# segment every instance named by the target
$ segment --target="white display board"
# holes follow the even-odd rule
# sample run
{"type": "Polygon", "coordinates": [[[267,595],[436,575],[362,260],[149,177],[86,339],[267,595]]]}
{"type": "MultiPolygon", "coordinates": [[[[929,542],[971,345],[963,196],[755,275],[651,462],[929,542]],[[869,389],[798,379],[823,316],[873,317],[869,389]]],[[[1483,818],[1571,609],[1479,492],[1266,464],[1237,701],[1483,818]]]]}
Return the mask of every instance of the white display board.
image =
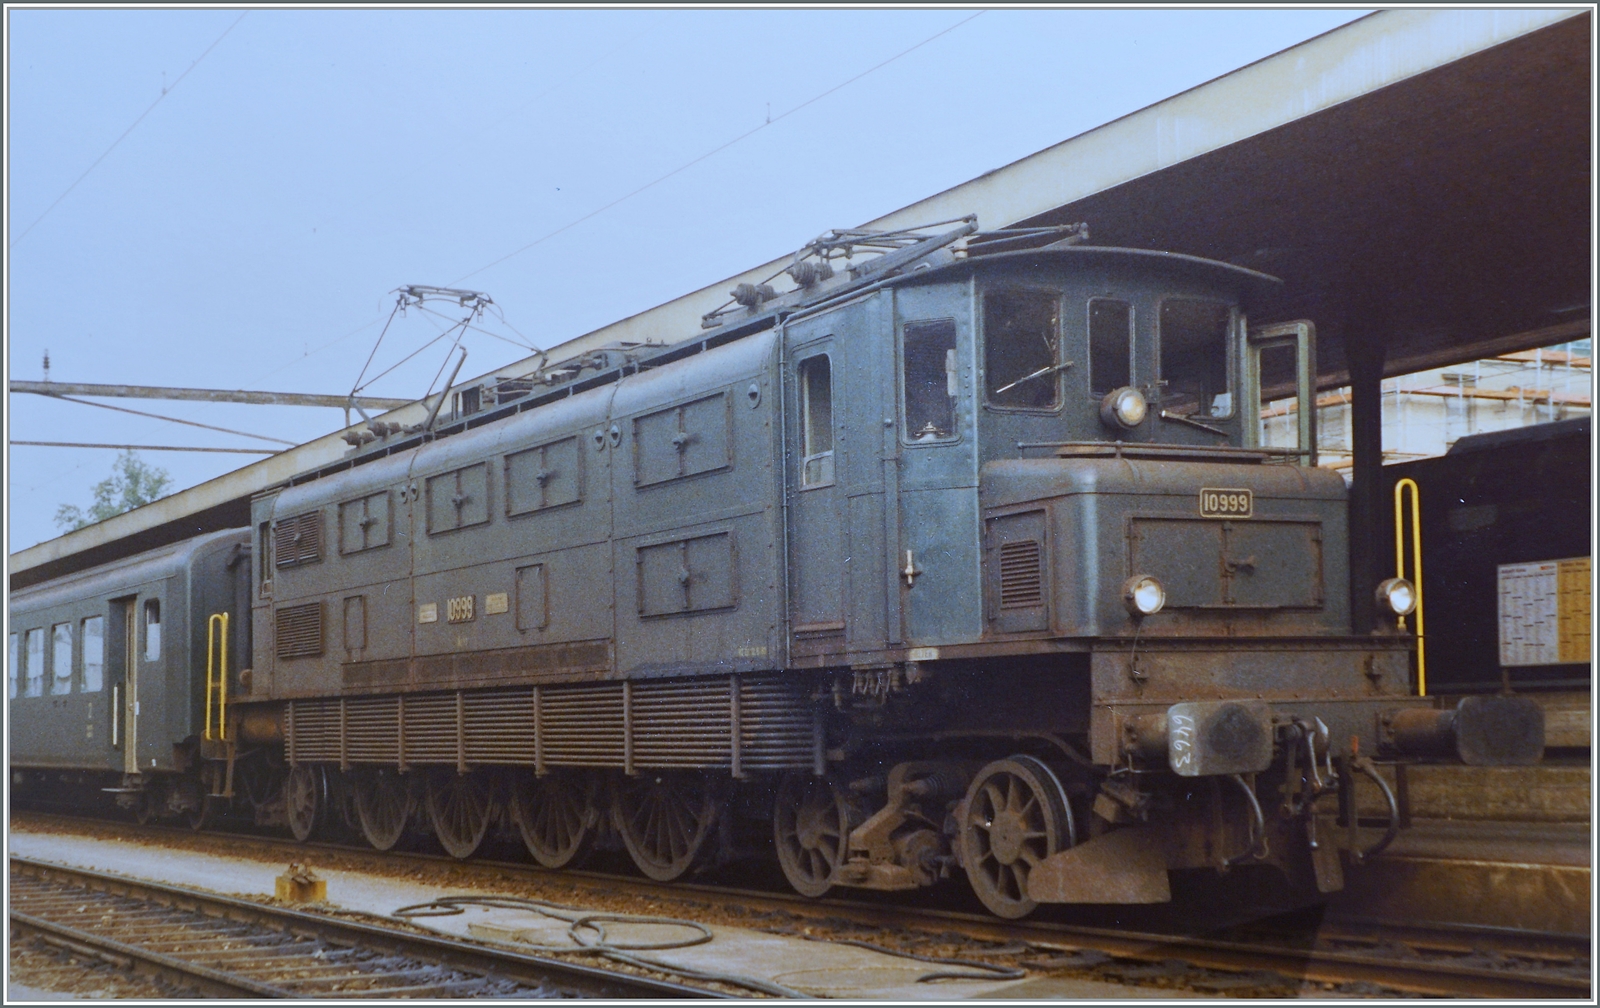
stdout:
{"type": "Polygon", "coordinates": [[[1500,665],[1514,667],[1590,662],[1591,559],[1585,557],[1498,566],[1498,606],[1500,665]]]}

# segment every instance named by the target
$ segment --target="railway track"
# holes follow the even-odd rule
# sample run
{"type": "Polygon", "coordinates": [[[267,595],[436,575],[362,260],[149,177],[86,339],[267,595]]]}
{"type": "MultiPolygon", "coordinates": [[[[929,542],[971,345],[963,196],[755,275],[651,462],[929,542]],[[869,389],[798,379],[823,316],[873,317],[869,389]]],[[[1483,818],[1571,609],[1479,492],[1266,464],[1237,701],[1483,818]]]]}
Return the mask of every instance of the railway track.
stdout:
{"type": "MultiPolygon", "coordinates": [[[[364,847],[321,841],[304,844],[250,834],[238,838],[278,860],[304,860],[308,848],[346,859],[355,871],[365,864],[392,871],[396,862],[451,867],[457,879],[487,886],[520,878],[534,884],[556,880],[658,905],[686,905],[683,916],[714,910],[741,925],[825,940],[863,940],[905,952],[974,958],[1027,969],[1031,974],[1058,975],[1231,994],[1295,991],[1307,983],[1349,995],[1414,995],[1519,999],[1578,999],[1591,997],[1589,943],[1569,936],[1479,928],[1399,927],[1383,922],[1327,921],[1313,932],[1268,933],[1248,925],[1205,936],[1089,926],[1051,921],[1004,921],[974,913],[845,899],[812,900],[786,893],[695,883],[658,884],[632,876],[593,871],[551,871],[523,863],[391,851],[380,855],[364,847]]],[[[194,838],[193,832],[173,827],[116,825],[119,834],[194,838]]]]}
{"type": "Polygon", "coordinates": [[[579,997],[650,999],[728,997],[722,992],[478,945],[473,943],[279,907],[101,872],[12,857],[9,915],[12,929],[45,944],[208,996],[234,998],[544,998],[579,997]]]}

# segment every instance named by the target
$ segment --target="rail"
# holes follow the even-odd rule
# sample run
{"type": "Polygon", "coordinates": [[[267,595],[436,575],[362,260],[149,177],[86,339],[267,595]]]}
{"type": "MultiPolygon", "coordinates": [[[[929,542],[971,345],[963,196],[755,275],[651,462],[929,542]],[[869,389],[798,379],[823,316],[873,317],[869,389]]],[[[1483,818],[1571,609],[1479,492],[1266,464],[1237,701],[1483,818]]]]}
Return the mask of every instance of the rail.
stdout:
{"type": "Polygon", "coordinates": [[[711,998],[732,996],[712,989],[691,987],[658,978],[615,972],[439,935],[381,926],[103,872],[11,856],[9,916],[14,927],[38,933],[57,944],[147,973],[156,972],[197,988],[231,997],[348,997],[577,996],[611,998],[711,998]]]}
{"type": "MultiPolygon", "coordinates": [[[[481,872],[503,885],[509,875],[538,879],[560,878],[574,885],[649,899],[655,911],[675,899],[710,900],[765,915],[777,913],[819,940],[834,940],[822,933],[841,920],[896,935],[918,926],[945,934],[955,931],[972,941],[1026,946],[1035,953],[1074,950],[1092,968],[1102,953],[1129,965],[1146,962],[1152,970],[1180,959],[1186,969],[1249,975],[1266,969],[1296,980],[1330,984],[1360,983],[1425,995],[1528,999],[1589,997],[1591,985],[1587,967],[1562,973],[1557,966],[1579,955],[1586,964],[1588,942],[1571,936],[1488,928],[1398,927],[1352,921],[1354,928],[1335,923],[1322,925],[1309,947],[1297,935],[1273,935],[1272,941],[1240,940],[1227,931],[1204,937],[1169,932],[1099,927],[1052,921],[1003,921],[968,912],[927,907],[910,908],[851,898],[806,899],[792,894],[703,883],[660,884],[630,876],[598,871],[552,871],[520,863],[481,859],[463,862],[444,856],[412,852],[376,853],[365,847],[320,841],[304,844],[258,836],[238,837],[242,842],[282,849],[284,858],[304,858],[307,848],[336,851],[345,856],[369,856],[381,862],[407,861],[420,865],[448,864],[453,871],[481,872]]],[[[185,828],[145,826],[135,832],[188,838],[194,834],[185,828]]],[[[130,827],[119,823],[122,837],[130,827]]]]}

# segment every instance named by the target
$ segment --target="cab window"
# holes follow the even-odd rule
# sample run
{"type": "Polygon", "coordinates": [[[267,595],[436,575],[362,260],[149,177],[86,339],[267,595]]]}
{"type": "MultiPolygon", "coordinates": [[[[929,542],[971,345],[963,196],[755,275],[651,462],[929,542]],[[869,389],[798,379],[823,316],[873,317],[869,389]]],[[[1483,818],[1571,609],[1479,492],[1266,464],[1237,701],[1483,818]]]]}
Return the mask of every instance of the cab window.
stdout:
{"type": "Polygon", "coordinates": [[[1101,395],[1131,385],[1132,331],[1133,314],[1131,305],[1124,301],[1096,297],[1088,302],[1089,380],[1091,393],[1101,395]]]}
{"type": "Polygon", "coordinates": [[[1054,411],[1059,405],[1059,293],[1052,291],[1017,289],[990,290],[984,297],[984,350],[987,401],[993,407],[1054,411]]]}
{"type": "Polygon", "coordinates": [[[833,455],[831,363],[828,355],[818,355],[800,362],[800,403],[803,445],[802,486],[820,486],[834,483],[834,459],[833,455]]]}
{"type": "Polygon", "coordinates": [[[1170,415],[1199,418],[1226,418],[1233,414],[1232,392],[1229,380],[1229,339],[1233,313],[1226,303],[1195,300],[1168,300],[1161,303],[1159,315],[1160,360],[1159,365],[1161,411],[1170,415]]]}
{"type": "Polygon", "coordinates": [[[19,635],[13,632],[9,634],[7,667],[8,671],[8,696],[11,700],[18,696],[19,652],[19,635]]]}
{"type": "Polygon", "coordinates": [[[956,354],[956,327],[953,318],[908,323],[903,327],[902,342],[905,435],[913,444],[949,440],[955,438],[955,408],[959,387],[956,354]]]}

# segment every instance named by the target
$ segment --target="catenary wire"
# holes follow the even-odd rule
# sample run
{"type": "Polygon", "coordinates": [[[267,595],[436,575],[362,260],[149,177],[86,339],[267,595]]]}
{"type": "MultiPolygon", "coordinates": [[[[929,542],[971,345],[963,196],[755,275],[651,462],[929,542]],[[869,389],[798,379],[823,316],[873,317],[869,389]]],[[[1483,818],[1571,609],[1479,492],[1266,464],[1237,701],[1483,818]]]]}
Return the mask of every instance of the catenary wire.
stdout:
{"type": "Polygon", "coordinates": [[[167,421],[260,440],[269,441],[294,447],[296,443],[288,440],[240,431],[178,418],[121,407],[63,395],[51,395],[50,398],[167,421]]]}
{"type": "Polygon", "coordinates": [[[979,11],[877,64],[747,131],[618,198],[551,231],[529,243],[483,266],[450,281],[451,285],[457,284],[504,262],[603,213],[608,210],[708,159],[751,136],[879,70],[981,16],[986,11],[979,11]]]}

